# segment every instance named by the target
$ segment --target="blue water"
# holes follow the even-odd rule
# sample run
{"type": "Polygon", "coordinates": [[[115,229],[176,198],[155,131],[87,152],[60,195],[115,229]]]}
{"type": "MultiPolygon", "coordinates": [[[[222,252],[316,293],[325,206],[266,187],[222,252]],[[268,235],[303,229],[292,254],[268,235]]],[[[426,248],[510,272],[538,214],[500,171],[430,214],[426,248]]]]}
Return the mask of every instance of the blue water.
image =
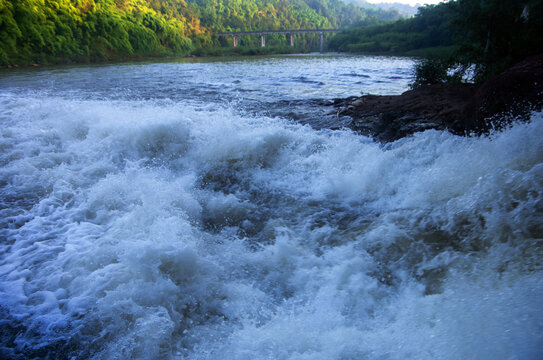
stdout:
{"type": "Polygon", "coordinates": [[[465,138],[431,130],[384,146],[346,130],[331,130],[298,123],[289,113],[305,110],[306,124],[319,124],[329,111],[311,102],[368,93],[397,94],[407,89],[414,61],[407,58],[361,57],[330,54],[208,60],[191,60],[3,71],[0,76],[0,354],[3,358],[100,359],[535,359],[543,358],[543,278],[542,274],[543,118],[535,112],[531,121],[484,138],[465,138]],[[297,100],[307,101],[306,109],[297,100]]]}

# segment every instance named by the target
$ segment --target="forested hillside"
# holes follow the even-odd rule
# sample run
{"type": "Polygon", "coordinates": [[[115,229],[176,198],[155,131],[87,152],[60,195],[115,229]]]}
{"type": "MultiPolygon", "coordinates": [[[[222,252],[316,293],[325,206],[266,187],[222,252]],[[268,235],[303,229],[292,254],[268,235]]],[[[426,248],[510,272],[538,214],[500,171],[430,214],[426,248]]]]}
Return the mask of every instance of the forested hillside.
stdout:
{"type": "Polygon", "coordinates": [[[390,10],[398,13],[400,17],[408,18],[414,16],[417,12],[419,5],[413,6],[406,4],[393,1],[381,3],[372,3],[365,0],[343,0],[347,3],[351,3],[359,6],[363,8],[375,9],[390,10]]]}
{"type": "MultiPolygon", "coordinates": [[[[228,30],[267,30],[283,28],[324,28],[343,27],[355,24],[369,24],[395,17],[390,11],[364,10],[356,6],[346,4],[340,0],[0,0],[0,64],[48,63],[61,62],[82,62],[124,58],[173,55],[182,55],[201,49],[226,44],[230,39],[216,37],[215,32],[228,30]]],[[[242,45],[250,45],[258,39],[241,39],[242,45]]]]}
{"type": "Polygon", "coordinates": [[[453,44],[451,22],[454,16],[448,4],[422,6],[414,18],[402,19],[395,22],[365,27],[357,27],[336,36],[328,46],[336,51],[402,54],[408,54],[412,50],[416,54],[424,53],[425,49],[441,50],[453,44]]]}
{"type": "Polygon", "coordinates": [[[329,47],[334,50],[352,52],[418,55],[438,58],[426,63],[416,71],[421,75],[425,73],[418,81],[422,84],[430,82],[453,81],[460,81],[468,76],[476,82],[483,81],[528,56],[543,53],[543,0],[452,0],[440,4],[421,7],[414,18],[400,20],[396,22],[366,27],[356,27],[338,35],[330,42],[329,47]]]}

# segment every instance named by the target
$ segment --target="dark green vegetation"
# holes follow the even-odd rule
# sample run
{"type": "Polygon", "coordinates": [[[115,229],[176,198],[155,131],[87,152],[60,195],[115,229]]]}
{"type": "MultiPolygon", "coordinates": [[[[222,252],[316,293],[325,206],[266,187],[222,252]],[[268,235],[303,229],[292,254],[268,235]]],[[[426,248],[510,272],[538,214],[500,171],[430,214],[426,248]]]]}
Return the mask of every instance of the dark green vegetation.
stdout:
{"type": "MultiPolygon", "coordinates": [[[[394,19],[395,13],[378,10],[365,10],[338,0],[0,0],[0,65],[17,64],[98,61],[103,60],[173,55],[222,53],[215,48],[231,44],[231,38],[212,35],[220,31],[243,31],[305,28],[309,29],[345,27],[354,24],[365,24],[394,19]]],[[[239,37],[241,48],[235,52],[252,52],[247,47],[257,47],[259,39],[254,37],[239,37]]],[[[307,48],[318,46],[318,36],[301,36],[295,40],[297,45],[307,48]]],[[[267,44],[277,51],[286,44],[285,35],[267,37],[267,44]]]]}
{"type": "Polygon", "coordinates": [[[543,0],[457,0],[437,5],[421,7],[414,18],[400,20],[396,22],[365,27],[357,27],[336,36],[330,43],[329,47],[334,50],[351,52],[412,55],[427,57],[416,68],[416,80],[414,86],[432,83],[470,81],[481,82],[513,65],[528,56],[543,53],[543,0]]]}
{"type": "Polygon", "coordinates": [[[473,66],[475,82],[480,82],[498,73],[529,56],[543,53],[543,0],[457,0],[449,5],[454,17],[453,25],[455,42],[459,49],[448,62],[449,68],[458,68],[457,74],[464,77],[465,69],[473,66]]]}
{"type": "Polygon", "coordinates": [[[363,27],[357,27],[338,35],[330,42],[329,47],[334,50],[348,52],[419,55],[428,51],[445,51],[450,50],[453,43],[452,39],[451,24],[454,14],[448,10],[448,6],[444,4],[439,5],[419,7],[419,11],[415,17],[394,22],[363,27]]]}
{"type": "Polygon", "coordinates": [[[0,64],[37,62],[41,63],[54,62],[59,60],[76,62],[133,56],[164,55],[188,52],[191,47],[191,40],[185,36],[194,30],[193,24],[182,18],[162,16],[141,1],[133,0],[73,0],[0,0],[0,64]]]}

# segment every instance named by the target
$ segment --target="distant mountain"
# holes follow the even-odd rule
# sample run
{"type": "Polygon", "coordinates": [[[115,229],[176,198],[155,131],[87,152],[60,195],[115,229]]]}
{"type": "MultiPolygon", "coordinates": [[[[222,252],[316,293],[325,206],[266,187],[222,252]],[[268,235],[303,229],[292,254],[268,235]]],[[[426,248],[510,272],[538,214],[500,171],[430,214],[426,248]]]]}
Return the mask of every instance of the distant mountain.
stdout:
{"type": "Polygon", "coordinates": [[[343,0],[347,3],[353,4],[366,9],[377,9],[389,11],[397,11],[400,16],[406,18],[413,17],[417,12],[420,4],[413,6],[406,4],[394,2],[386,3],[381,3],[375,4],[370,1],[362,0],[343,0]]]}
{"type": "Polygon", "coordinates": [[[418,11],[419,6],[422,6],[419,4],[413,6],[406,4],[399,3],[395,2],[391,3],[387,3],[373,4],[372,5],[380,9],[385,10],[397,10],[403,18],[404,17],[413,17],[418,11]]]}

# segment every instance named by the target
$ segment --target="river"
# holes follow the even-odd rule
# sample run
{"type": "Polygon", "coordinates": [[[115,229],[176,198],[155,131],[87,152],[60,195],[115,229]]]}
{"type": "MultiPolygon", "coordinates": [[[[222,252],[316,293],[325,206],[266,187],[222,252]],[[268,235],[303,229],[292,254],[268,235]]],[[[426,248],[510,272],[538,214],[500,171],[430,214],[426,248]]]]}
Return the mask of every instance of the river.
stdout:
{"type": "Polygon", "coordinates": [[[2,70],[0,78],[0,357],[14,359],[372,359],[543,359],[543,289],[542,256],[543,220],[543,114],[533,113],[532,120],[482,138],[467,138],[432,130],[384,145],[335,125],[344,122],[321,105],[332,99],[363,94],[398,94],[408,89],[414,63],[412,59],[315,54],[246,58],[190,59],[101,65],[2,70]]]}

